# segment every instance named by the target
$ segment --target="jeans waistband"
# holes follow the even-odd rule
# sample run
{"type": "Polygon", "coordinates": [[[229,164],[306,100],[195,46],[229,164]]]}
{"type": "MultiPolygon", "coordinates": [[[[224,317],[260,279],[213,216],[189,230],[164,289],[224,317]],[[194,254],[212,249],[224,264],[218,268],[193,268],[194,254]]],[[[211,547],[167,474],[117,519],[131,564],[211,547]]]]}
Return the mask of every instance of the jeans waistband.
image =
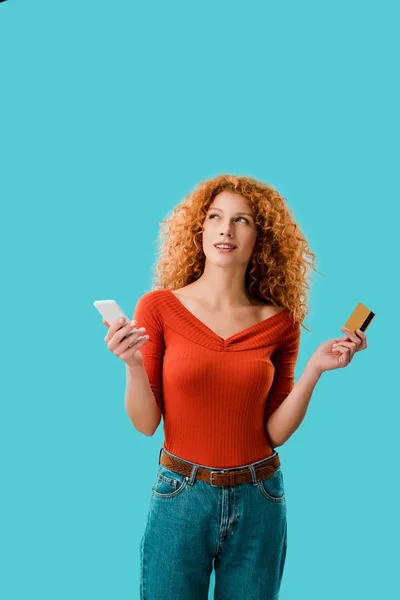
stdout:
{"type": "Polygon", "coordinates": [[[164,452],[170,456],[186,463],[190,465],[195,465],[202,468],[207,469],[211,471],[222,471],[227,472],[235,470],[249,469],[250,465],[251,466],[255,467],[267,462],[272,459],[278,454],[275,450],[272,455],[258,461],[237,467],[226,468],[224,469],[220,467],[219,468],[211,467],[188,461],[176,455],[174,455],[168,451],[163,447],[160,448],[158,462],[160,462],[161,453],[164,452]]]}

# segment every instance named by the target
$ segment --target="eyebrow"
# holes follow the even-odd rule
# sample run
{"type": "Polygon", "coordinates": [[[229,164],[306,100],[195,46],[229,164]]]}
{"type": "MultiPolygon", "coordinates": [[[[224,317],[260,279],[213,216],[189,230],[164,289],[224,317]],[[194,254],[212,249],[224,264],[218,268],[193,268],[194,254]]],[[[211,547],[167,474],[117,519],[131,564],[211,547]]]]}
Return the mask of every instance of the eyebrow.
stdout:
{"type": "MultiPolygon", "coordinates": [[[[243,214],[250,216],[252,219],[253,217],[253,215],[249,213],[245,212],[239,212],[235,213],[236,215],[243,214]]],[[[209,211],[215,210],[220,212],[224,212],[221,209],[217,208],[210,208],[209,211]]]]}

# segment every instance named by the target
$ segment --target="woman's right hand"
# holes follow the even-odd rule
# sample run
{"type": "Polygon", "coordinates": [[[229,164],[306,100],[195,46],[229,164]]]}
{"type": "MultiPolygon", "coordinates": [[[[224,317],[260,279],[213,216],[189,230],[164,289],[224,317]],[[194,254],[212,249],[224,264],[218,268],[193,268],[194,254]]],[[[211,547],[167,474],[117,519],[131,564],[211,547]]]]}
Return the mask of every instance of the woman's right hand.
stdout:
{"type": "Polygon", "coordinates": [[[136,322],[133,321],[134,325],[132,326],[129,321],[122,324],[118,320],[110,326],[106,320],[102,319],[103,323],[109,328],[108,332],[104,339],[107,345],[109,350],[126,363],[130,367],[139,366],[143,366],[143,358],[139,348],[143,346],[148,340],[148,336],[138,339],[145,331],[144,326],[136,330],[136,322]],[[130,331],[134,332],[125,339],[123,339],[130,331]]]}

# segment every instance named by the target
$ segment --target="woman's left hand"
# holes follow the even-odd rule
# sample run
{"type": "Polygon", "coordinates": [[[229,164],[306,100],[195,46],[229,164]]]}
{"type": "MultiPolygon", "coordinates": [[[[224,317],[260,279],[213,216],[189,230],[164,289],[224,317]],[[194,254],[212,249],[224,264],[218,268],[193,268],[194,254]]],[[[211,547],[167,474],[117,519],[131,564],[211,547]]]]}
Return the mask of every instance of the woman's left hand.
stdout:
{"type": "Polygon", "coordinates": [[[330,370],[345,367],[351,362],[355,353],[359,351],[367,348],[367,343],[366,334],[359,329],[354,333],[344,327],[339,328],[348,336],[344,338],[336,338],[325,342],[320,345],[309,361],[318,369],[320,373],[330,370]]]}

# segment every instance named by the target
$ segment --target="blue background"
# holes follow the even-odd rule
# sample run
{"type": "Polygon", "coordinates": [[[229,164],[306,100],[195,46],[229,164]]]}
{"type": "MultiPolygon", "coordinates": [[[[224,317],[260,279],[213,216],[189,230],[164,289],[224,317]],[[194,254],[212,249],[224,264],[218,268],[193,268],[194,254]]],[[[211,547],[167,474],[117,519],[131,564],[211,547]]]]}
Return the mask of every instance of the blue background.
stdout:
{"type": "Polygon", "coordinates": [[[315,389],[303,424],[279,451],[283,465],[288,509],[288,551],[280,598],[317,600],[394,598],[398,592],[399,487],[398,482],[398,278],[399,164],[398,14],[395,2],[202,2],[8,1],[0,4],[1,147],[0,166],[2,278],[1,477],[1,594],[4,599],[139,599],[139,547],[163,438],[162,423],[153,437],[145,437],[133,427],[124,409],[125,366],[104,344],[105,329],[93,300],[114,298],[130,317],[138,298],[151,289],[160,220],[201,181],[223,173],[253,176],[274,186],[284,196],[317,257],[318,274],[313,271],[306,324],[312,334],[303,329],[295,381],[318,344],[343,333],[339,330],[359,301],[377,314],[367,333],[368,349],[356,355],[348,367],[323,374],[315,389]]]}

